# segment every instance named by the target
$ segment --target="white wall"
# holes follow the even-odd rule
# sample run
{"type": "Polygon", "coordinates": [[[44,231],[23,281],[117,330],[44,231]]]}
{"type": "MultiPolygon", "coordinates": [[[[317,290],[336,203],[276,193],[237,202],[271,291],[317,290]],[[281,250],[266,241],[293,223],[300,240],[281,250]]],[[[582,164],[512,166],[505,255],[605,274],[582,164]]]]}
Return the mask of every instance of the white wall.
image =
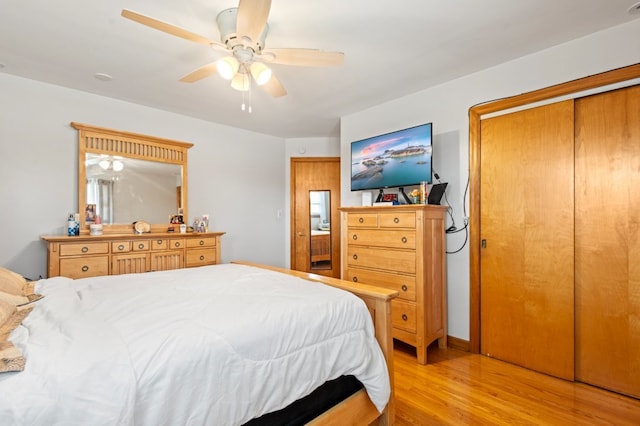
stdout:
{"type": "MultiPolygon", "coordinates": [[[[359,193],[350,191],[350,142],[371,136],[431,121],[434,123],[434,166],[442,180],[451,183],[447,193],[453,209],[456,225],[459,229],[463,223],[463,196],[468,177],[469,158],[468,151],[468,110],[472,105],[504,97],[511,96],[640,62],[640,44],[637,39],[640,32],[640,19],[630,23],[601,32],[446,83],[342,118],[341,124],[342,200],[343,205],[358,205],[362,202],[359,193]]],[[[448,315],[449,335],[463,339],[469,340],[469,253],[467,244],[460,253],[447,255],[448,293],[448,315]]],[[[447,236],[448,251],[458,250],[464,242],[464,232],[447,236]]]]}
{"type": "Polygon", "coordinates": [[[46,276],[46,249],[39,237],[44,234],[61,234],[68,214],[77,210],[77,131],[68,125],[72,121],[194,143],[194,147],[189,150],[189,221],[195,216],[207,213],[211,215],[210,229],[228,233],[222,237],[222,262],[239,259],[285,266],[285,220],[277,217],[277,212],[285,210],[285,143],[283,139],[215,124],[141,106],[0,73],[0,162],[0,197],[2,204],[0,215],[3,231],[0,240],[0,265],[30,277],[46,276]]]}

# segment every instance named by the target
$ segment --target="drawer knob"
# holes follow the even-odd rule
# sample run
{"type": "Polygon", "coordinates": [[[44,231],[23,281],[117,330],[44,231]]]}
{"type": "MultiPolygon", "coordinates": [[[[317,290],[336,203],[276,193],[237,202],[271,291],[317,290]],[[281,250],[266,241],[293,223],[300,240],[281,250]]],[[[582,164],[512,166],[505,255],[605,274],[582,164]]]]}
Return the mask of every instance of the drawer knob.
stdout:
{"type": "Polygon", "coordinates": [[[408,320],[408,316],[406,314],[402,314],[402,319],[403,321],[407,321],[408,320]]]}
{"type": "Polygon", "coordinates": [[[358,238],[357,234],[354,234],[352,237],[353,240],[357,240],[358,238]]]}
{"type": "Polygon", "coordinates": [[[82,252],[83,253],[87,253],[89,250],[89,248],[85,246],[84,247],[83,246],[81,250],[82,252]]]}
{"type": "Polygon", "coordinates": [[[204,255],[201,255],[200,258],[201,262],[202,261],[205,259],[204,255]]]}
{"type": "Polygon", "coordinates": [[[89,267],[85,265],[81,268],[82,272],[87,272],[89,269],[89,267]]]}
{"type": "Polygon", "coordinates": [[[138,246],[139,249],[143,249],[144,248],[144,244],[142,243],[141,242],[138,246]]]}
{"type": "Polygon", "coordinates": [[[402,237],[401,239],[402,243],[407,243],[407,239],[406,237],[402,237]]]}
{"type": "Polygon", "coordinates": [[[400,222],[399,218],[397,217],[395,217],[393,221],[395,222],[393,223],[397,223],[396,224],[400,222]]]}
{"type": "Polygon", "coordinates": [[[401,287],[402,291],[406,292],[408,289],[407,285],[402,285],[401,287]]]}
{"type": "Polygon", "coordinates": [[[201,246],[205,244],[206,243],[202,240],[201,239],[199,243],[201,246]]]}
{"type": "Polygon", "coordinates": [[[158,239],[157,242],[157,244],[162,244],[163,240],[162,239],[158,239]]]}
{"type": "Polygon", "coordinates": [[[120,244],[118,247],[118,250],[122,251],[123,249],[124,251],[124,245],[120,244]]]}
{"type": "Polygon", "coordinates": [[[362,224],[364,222],[364,218],[362,217],[360,217],[358,221],[362,224]]]}
{"type": "Polygon", "coordinates": [[[177,248],[180,247],[180,242],[175,242],[174,246],[177,248]]]}
{"type": "Polygon", "coordinates": [[[352,281],[357,283],[358,281],[357,275],[356,277],[355,275],[352,279],[352,281]]]}
{"type": "Polygon", "coordinates": [[[354,260],[357,260],[358,259],[358,255],[356,254],[354,254],[353,257],[354,260]]]}

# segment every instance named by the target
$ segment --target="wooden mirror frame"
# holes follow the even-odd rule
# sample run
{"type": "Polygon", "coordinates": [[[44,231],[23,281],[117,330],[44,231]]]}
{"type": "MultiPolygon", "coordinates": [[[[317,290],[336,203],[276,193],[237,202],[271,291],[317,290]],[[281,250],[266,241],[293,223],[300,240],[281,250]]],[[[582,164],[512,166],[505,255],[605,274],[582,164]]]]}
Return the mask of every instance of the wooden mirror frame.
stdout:
{"type": "MultiPolygon", "coordinates": [[[[80,215],[80,234],[89,234],[89,228],[84,216],[86,205],[87,190],[86,181],[86,153],[103,154],[178,165],[181,165],[182,195],[182,208],[184,219],[188,218],[187,205],[188,205],[187,152],[193,145],[192,143],[182,142],[145,135],[71,122],[71,126],[78,130],[78,211],[80,215]]],[[[103,224],[103,234],[128,234],[134,232],[132,224],[103,224]]],[[[165,224],[151,224],[151,232],[166,232],[169,225],[168,220],[165,224]]]]}

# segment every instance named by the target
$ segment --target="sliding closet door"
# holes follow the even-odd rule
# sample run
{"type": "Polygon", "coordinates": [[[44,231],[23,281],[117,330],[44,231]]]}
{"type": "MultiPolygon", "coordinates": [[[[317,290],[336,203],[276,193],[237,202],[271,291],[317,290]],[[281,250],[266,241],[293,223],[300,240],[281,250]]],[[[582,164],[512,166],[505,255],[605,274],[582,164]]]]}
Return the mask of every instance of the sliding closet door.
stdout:
{"type": "Polygon", "coordinates": [[[577,380],[640,398],[640,87],[636,86],[576,100],[576,351],[576,376],[577,380]]]}
{"type": "Polygon", "coordinates": [[[574,147],[573,100],[558,103],[482,120],[481,125],[481,255],[481,350],[483,354],[566,379],[574,379],[574,212],[573,195],[574,147]]]}

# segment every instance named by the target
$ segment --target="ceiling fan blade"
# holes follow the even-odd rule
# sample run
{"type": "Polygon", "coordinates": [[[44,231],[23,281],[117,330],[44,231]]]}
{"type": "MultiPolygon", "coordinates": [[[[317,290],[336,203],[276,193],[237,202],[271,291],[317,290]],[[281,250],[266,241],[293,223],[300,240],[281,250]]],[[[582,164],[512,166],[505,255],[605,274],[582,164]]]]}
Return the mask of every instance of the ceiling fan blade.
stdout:
{"type": "Polygon", "coordinates": [[[123,9],[121,13],[122,16],[133,21],[166,33],[172,35],[191,41],[202,44],[218,48],[222,48],[226,50],[226,47],[220,43],[206,38],[206,37],[196,34],[184,29],[167,23],[126,9],[123,9]]]}
{"type": "Polygon", "coordinates": [[[344,54],[341,52],[328,52],[315,49],[295,48],[277,48],[275,49],[268,49],[263,52],[261,56],[265,61],[278,64],[301,66],[321,67],[342,65],[344,62],[344,54]]]}
{"type": "Polygon", "coordinates": [[[267,93],[274,97],[281,97],[286,95],[287,93],[285,89],[278,79],[273,74],[268,82],[261,86],[267,93]]]}
{"type": "Polygon", "coordinates": [[[240,0],[237,13],[236,24],[236,32],[239,37],[249,37],[253,43],[258,42],[266,25],[271,5],[271,0],[240,0]]]}
{"type": "Polygon", "coordinates": [[[192,83],[200,80],[209,76],[213,74],[217,71],[216,63],[215,62],[208,64],[201,67],[186,75],[180,79],[181,82],[192,83]]]}

